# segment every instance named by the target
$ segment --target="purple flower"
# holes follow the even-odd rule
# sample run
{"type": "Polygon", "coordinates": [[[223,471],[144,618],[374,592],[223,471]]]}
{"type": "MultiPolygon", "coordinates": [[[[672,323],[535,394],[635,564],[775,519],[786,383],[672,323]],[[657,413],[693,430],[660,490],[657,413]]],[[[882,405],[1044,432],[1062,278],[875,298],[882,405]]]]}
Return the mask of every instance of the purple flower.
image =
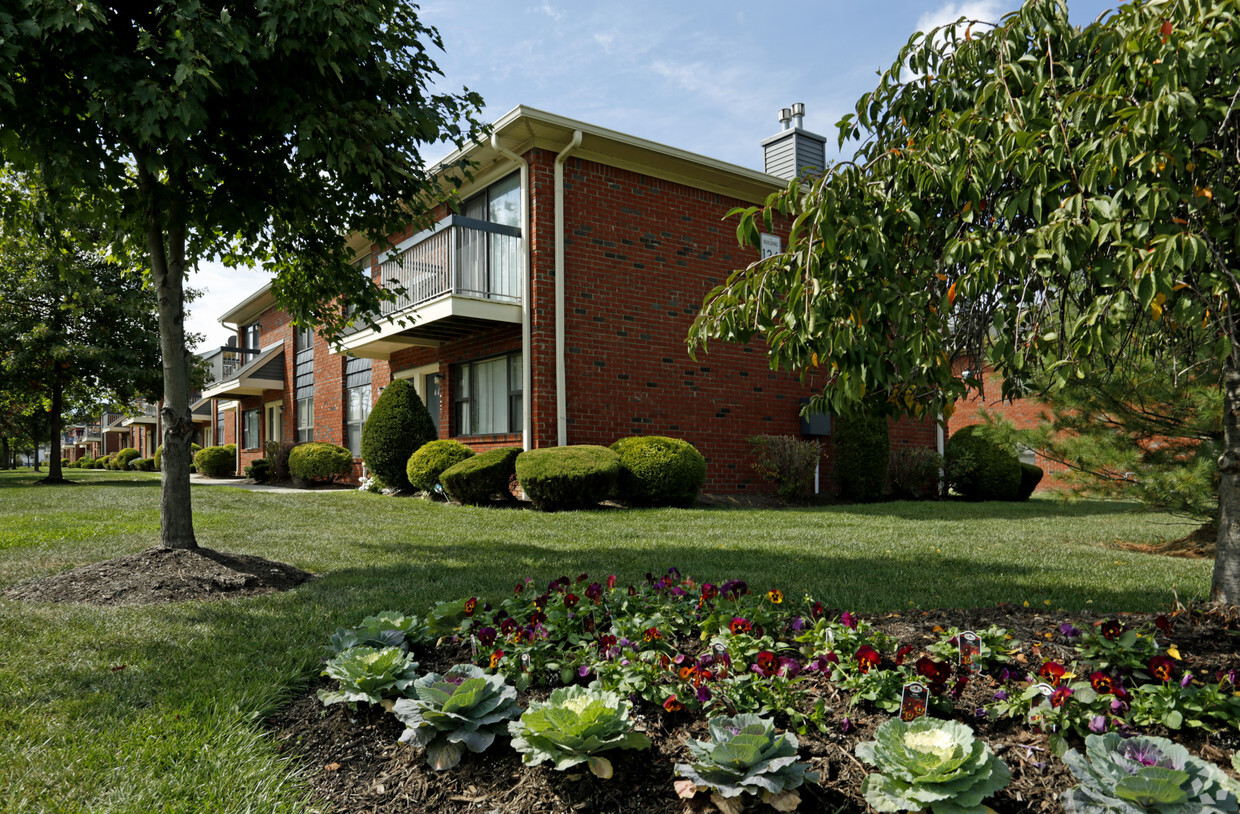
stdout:
{"type": "Polygon", "coordinates": [[[975,709],[974,714],[976,718],[988,718],[988,711],[983,707],[979,707],[975,709]]]}
{"type": "Polygon", "coordinates": [[[590,669],[588,665],[583,665],[579,667],[578,672],[579,677],[584,678],[588,676],[590,672],[590,669]]]}
{"type": "Polygon", "coordinates": [[[1069,622],[1063,622],[1059,628],[1061,634],[1067,638],[1075,638],[1080,636],[1080,631],[1069,622]]]}
{"type": "Polygon", "coordinates": [[[856,629],[857,625],[857,619],[851,612],[845,611],[841,617],[841,624],[850,629],[856,629]]]}
{"type": "Polygon", "coordinates": [[[841,732],[846,734],[850,732],[854,729],[854,725],[849,718],[846,717],[841,720],[840,724],[840,728],[841,732]]]}
{"type": "Polygon", "coordinates": [[[1193,677],[1192,673],[1186,671],[1180,683],[1181,688],[1187,687],[1191,682],[1193,677]]]}
{"type": "Polygon", "coordinates": [[[777,674],[789,678],[793,678],[800,674],[802,669],[800,664],[795,658],[787,657],[780,657],[778,660],[777,674]]]}
{"type": "Polygon", "coordinates": [[[1110,707],[1112,711],[1117,714],[1121,714],[1128,709],[1128,704],[1117,698],[1111,701],[1110,707]]]}
{"type": "Polygon", "coordinates": [[[709,703],[712,697],[712,695],[708,687],[704,685],[698,687],[697,692],[698,701],[704,704],[709,703]]]}
{"type": "Polygon", "coordinates": [[[1006,691],[1000,690],[993,693],[993,699],[996,701],[1004,701],[1008,699],[1008,695],[1006,691]]]}
{"type": "Polygon", "coordinates": [[[802,617],[798,616],[792,620],[791,627],[792,631],[802,631],[804,628],[804,621],[802,617]]]}
{"type": "Polygon", "coordinates": [[[1089,724],[1090,731],[1098,734],[1102,734],[1106,732],[1108,727],[1106,717],[1102,715],[1096,715],[1091,717],[1089,724]]]}

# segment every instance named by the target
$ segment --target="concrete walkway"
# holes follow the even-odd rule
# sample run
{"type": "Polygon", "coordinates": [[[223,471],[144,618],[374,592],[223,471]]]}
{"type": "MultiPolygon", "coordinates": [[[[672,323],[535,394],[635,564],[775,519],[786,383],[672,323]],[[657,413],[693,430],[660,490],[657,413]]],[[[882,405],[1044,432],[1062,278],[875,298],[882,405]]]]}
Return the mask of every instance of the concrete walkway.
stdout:
{"type": "Polygon", "coordinates": [[[312,489],[303,489],[286,486],[255,483],[247,480],[235,478],[209,478],[197,473],[191,473],[190,478],[191,485],[218,486],[230,486],[250,491],[280,493],[311,494],[354,491],[354,488],[321,487],[312,489]]]}

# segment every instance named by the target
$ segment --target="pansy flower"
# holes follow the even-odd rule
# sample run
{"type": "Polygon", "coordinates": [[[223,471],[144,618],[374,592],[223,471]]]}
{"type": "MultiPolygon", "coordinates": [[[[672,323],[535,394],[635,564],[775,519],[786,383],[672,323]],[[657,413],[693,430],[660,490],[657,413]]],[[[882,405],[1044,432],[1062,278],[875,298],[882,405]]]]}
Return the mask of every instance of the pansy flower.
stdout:
{"type": "Polygon", "coordinates": [[[951,691],[952,698],[958,700],[966,688],[969,682],[969,677],[967,674],[961,676],[955,683],[951,691]]]}
{"type": "Polygon", "coordinates": [[[613,574],[607,577],[606,583],[609,590],[615,588],[616,582],[617,577],[613,574]]]}
{"type": "Polygon", "coordinates": [[[617,639],[614,635],[606,634],[599,637],[596,644],[599,654],[606,657],[607,652],[617,646],[617,639]]]}
{"type": "Polygon", "coordinates": [[[487,626],[479,629],[476,634],[480,645],[484,647],[488,647],[494,643],[497,635],[496,630],[492,627],[487,626]]]}
{"type": "Polygon", "coordinates": [[[602,586],[597,582],[593,582],[589,584],[585,590],[585,597],[590,601],[596,604],[600,601],[602,592],[602,586]]]}
{"type": "Polygon", "coordinates": [[[511,617],[506,617],[500,624],[500,632],[507,637],[517,630],[518,625],[515,619],[511,617]]]}
{"type": "MultiPolygon", "coordinates": [[[[825,678],[830,678],[832,671],[832,659],[828,657],[835,654],[824,654],[819,656],[806,665],[805,671],[810,672],[820,672],[825,678]]],[[[838,662],[838,656],[834,661],[838,662]]]]}
{"type": "Polygon", "coordinates": [[[545,623],[547,619],[546,613],[541,610],[535,610],[530,615],[529,621],[531,625],[537,625],[545,623]]]}
{"type": "Polygon", "coordinates": [[[1050,702],[1052,706],[1057,708],[1063,706],[1067,699],[1074,694],[1073,690],[1068,687],[1060,687],[1054,691],[1050,697],[1050,702]]]}
{"type": "Polygon", "coordinates": [[[674,713],[684,709],[683,704],[678,700],[676,695],[674,693],[664,701],[662,705],[665,710],[670,713],[674,713]]]}
{"type": "Polygon", "coordinates": [[[1122,626],[1118,620],[1111,619],[1103,622],[1099,627],[1100,633],[1108,640],[1114,640],[1119,638],[1123,631],[1122,626]]]}
{"type": "Polygon", "coordinates": [[[633,585],[628,586],[627,592],[630,597],[635,597],[637,593],[636,589],[633,585]]]}
{"type": "Polygon", "coordinates": [[[1066,669],[1063,665],[1053,661],[1047,661],[1038,669],[1038,675],[1053,686],[1057,686],[1065,673],[1066,669]]]}
{"type": "Polygon", "coordinates": [[[774,653],[770,651],[760,651],[757,656],[752,670],[765,677],[768,677],[773,674],[778,665],[778,661],[774,653]]]}
{"type": "Polygon", "coordinates": [[[790,657],[779,657],[776,671],[777,675],[789,678],[794,678],[800,674],[802,670],[801,664],[797,659],[790,657]]]}
{"type": "Polygon", "coordinates": [[[710,702],[712,698],[712,694],[709,688],[703,685],[698,687],[696,692],[698,700],[701,704],[706,704],[710,702]]]}
{"type": "Polygon", "coordinates": [[[825,608],[820,601],[815,601],[811,609],[811,616],[816,619],[822,618],[825,614],[825,608]]]}
{"type": "Polygon", "coordinates": [[[1067,638],[1075,638],[1080,636],[1080,631],[1069,622],[1064,622],[1058,627],[1062,635],[1067,638]]]}
{"type": "Polygon", "coordinates": [[[534,598],[532,602],[535,609],[540,610],[545,609],[549,598],[549,594],[543,594],[534,598]]]}
{"type": "Polygon", "coordinates": [[[694,678],[697,672],[696,666],[690,665],[685,665],[679,669],[678,674],[681,681],[688,681],[694,678]]]}
{"type": "Polygon", "coordinates": [[[895,662],[897,666],[902,666],[904,663],[907,657],[915,648],[911,645],[904,645],[899,647],[895,655],[895,662]]]}
{"type": "Polygon", "coordinates": [[[583,573],[577,576],[577,582],[579,583],[587,581],[588,577],[588,573],[583,573]]]}
{"type": "Polygon", "coordinates": [[[495,650],[490,657],[490,669],[495,670],[497,668],[505,654],[503,650],[495,650]]]}
{"type": "Polygon", "coordinates": [[[526,584],[523,582],[517,582],[514,588],[514,595],[520,595],[525,590],[526,584]]]}
{"type": "Polygon", "coordinates": [[[945,682],[951,675],[952,670],[949,664],[945,662],[936,661],[924,656],[915,661],[915,668],[918,673],[932,682],[939,683],[945,682]]]}
{"type": "Polygon", "coordinates": [[[706,603],[716,598],[719,592],[718,587],[711,583],[704,583],[701,587],[700,603],[706,603]]]}
{"type": "Polygon", "coordinates": [[[644,641],[648,643],[663,640],[663,636],[657,627],[653,626],[645,629],[643,636],[644,641]]]}
{"type": "Polygon", "coordinates": [[[472,615],[476,609],[478,601],[476,597],[471,597],[464,603],[464,613],[467,615],[472,615]]]}
{"type": "Polygon", "coordinates": [[[741,617],[733,617],[729,627],[730,631],[733,635],[738,635],[748,633],[752,630],[752,624],[746,619],[741,617]]]}
{"type": "Polygon", "coordinates": [[[1116,685],[1114,678],[1110,675],[1101,671],[1096,671],[1091,674],[1089,679],[1091,687],[1099,694],[1110,694],[1116,685]]]}
{"type": "Polygon", "coordinates": [[[569,592],[564,595],[564,605],[570,609],[576,606],[579,601],[579,597],[573,593],[569,592]]]}
{"type": "Polygon", "coordinates": [[[1172,626],[1172,622],[1166,615],[1160,614],[1154,620],[1155,627],[1165,636],[1170,636],[1172,626]]]}
{"type": "Polygon", "coordinates": [[[857,629],[857,618],[851,612],[845,611],[841,616],[841,624],[847,628],[852,629],[857,629]]]}
{"type": "Polygon", "coordinates": [[[861,645],[854,656],[858,667],[861,673],[868,673],[871,668],[879,663],[881,656],[871,645],[861,645]]]}
{"type": "Polygon", "coordinates": [[[767,597],[770,602],[777,605],[783,603],[783,593],[778,589],[772,589],[767,592],[767,597]]]}

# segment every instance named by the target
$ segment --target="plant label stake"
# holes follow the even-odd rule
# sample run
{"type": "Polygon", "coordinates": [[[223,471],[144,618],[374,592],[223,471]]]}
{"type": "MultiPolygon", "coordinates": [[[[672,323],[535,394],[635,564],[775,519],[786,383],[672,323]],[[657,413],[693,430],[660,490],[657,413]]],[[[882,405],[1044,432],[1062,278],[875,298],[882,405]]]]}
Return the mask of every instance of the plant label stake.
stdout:
{"type": "Polygon", "coordinates": [[[981,647],[980,637],[974,631],[964,631],[959,638],[959,654],[961,667],[969,673],[975,673],[980,669],[979,658],[981,647]]]}
{"type": "Polygon", "coordinates": [[[912,682],[904,685],[902,693],[900,719],[905,722],[910,722],[925,714],[928,696],[928,690],[926,686],[918,682],[912,682]]]}

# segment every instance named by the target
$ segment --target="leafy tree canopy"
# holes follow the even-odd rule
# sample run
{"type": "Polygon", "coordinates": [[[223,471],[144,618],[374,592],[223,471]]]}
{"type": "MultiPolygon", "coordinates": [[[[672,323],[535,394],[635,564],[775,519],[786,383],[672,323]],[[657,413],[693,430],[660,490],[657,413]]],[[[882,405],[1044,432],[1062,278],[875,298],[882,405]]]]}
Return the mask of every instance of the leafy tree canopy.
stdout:
{"type": "Polygon", "coordinates": [[[1096,369],[1141,356],[1162,364],[1203,353],[1224,368],[1226,451],[1220,470],[1220,539],[1214,594],[1233,602],[1240,600],[1240,387],[1236,200],[1240,169],[1240,21],[1236,0],[1136,0],[1082,29],[1070,24],[1065,2],[1033,0],[997,23],[967,20],[912,38],[877,84],[840,123],[841,143],[860,138],[856,155],[740,214],[738,235],[751,245],[781,217],[791,226],[786,251],[738,272],[709,294],[689,336],[691,344],[765,336],[773,365],[802,372],[825,367],[834,377],[813,406],[838,411],[866,396],[877,397],[890,413],[944,414],[981,381],[959,373],[989,362],[1004,376],[1006,394],[1020,394],[1034,375],[1044,371],[1056,387],[1096,369]]]}

